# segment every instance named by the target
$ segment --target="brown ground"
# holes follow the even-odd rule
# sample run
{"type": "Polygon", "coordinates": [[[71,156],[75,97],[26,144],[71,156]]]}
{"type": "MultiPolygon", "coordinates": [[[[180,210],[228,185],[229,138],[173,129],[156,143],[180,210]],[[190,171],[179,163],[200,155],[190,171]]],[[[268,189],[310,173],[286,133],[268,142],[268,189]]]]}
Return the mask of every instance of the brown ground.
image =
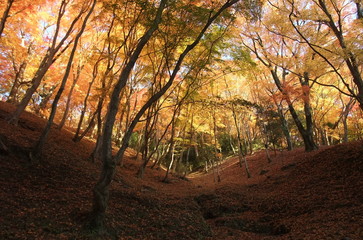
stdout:
{"type": "Polygon", "coordinates": [[[135,153],[129,151],[125,161],[125,167],[119,168],[111,188],[111,196],[107,219],[108,235],[98,236],[84,229],[92,203],[92,187],[98,179],[101,163],[94,164],[87,161],[94,143],[88,140],[77,143],[71,142],[72,133],[65,130],[61,131],[53,129],[41,163],[36,165],[28,164],[27,152],[39,135],[45,121],[28,113],[23,115],[18,127],[8,125],[5,120],[13,109],[11,105],[0,102],[0,137],[8,149],[8,153],[0,148],[0,239],[252,239],[310,239],[363,240],[363,142],[356,142],[329,147],[324,147],[312,153],[306,153],[299,149],[293,151],[274,154],[272,163],[267,163],[264,152],[248,157],[252,178],[248,179],[243,169],[238,166],[236,157],[229,159],[222,166],[220,183],[214,183],[213,173],[206,174],[196,173],[189,176],[189,182],[172,176],[169,184],[161,183],[164,171],[147,169],[144,180],[137,179],[135,175],[139,162],[131,158],[135,153]]]}

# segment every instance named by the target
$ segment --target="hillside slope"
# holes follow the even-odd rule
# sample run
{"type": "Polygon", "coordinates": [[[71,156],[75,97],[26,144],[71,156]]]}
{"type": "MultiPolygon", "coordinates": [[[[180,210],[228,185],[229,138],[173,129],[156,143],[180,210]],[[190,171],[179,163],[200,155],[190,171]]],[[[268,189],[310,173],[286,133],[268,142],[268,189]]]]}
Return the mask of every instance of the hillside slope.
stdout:
{"type": "Polygon", "coordinates": [[[0,239],[340,239],[363,239],[362,227],[363,223],[363,147],[362,142],[357,142],[322,148],[312,153],[304,153],[301,149],[274,154],[272,163],[268,163],[263,153],[256,154],[248,158],[253,178],[248,179],[243,170],[237,164],[237,158],[231,158],[222,164],[221,183],[213,182],[213,173],[205,173],[192,174],[189,182],[172,176],[170,184],[161,183],[164,171],[147,169],[144,180],[134,177],[140,162],[130,157],[135,154],[130,150],[125,159],[125,166],[118,170],[111,188],[111,195],[107,221],[108,235],[96,236],[83,228],[87,221],[92,203],[92,188],[99,175],[101,163],[89,163],[88,158],[94,143],[86,138],[79,143],[71,142],[72,133],[66,130],[53,129],[41,163],[36,165],[29,164],[27,152],[39,135],[45,121],[27,112],[23,115],[18,127],[7,124],[6,119],[14,106],[0,102],[0,136],[9,151],[0,151],[0,239]]]}
{"type": "Polygon", "coordinates": [[[273,162],[268,164],[266,158],[263,153],[248,158],[252,172],[252,179],[247,179],[245,172],[238,165],[237,159],[223,170],[222,182],[218,184],[213,184],[213,175],[195,178],[194,182],[207,192],[200,200],[206,219],[211,226],[216,239],[347,239],[363,239],[363,146],[361,141],[329,147],[325,147],[315,152],[306,153],[299,149],[289,153],[279,153],[273,157],[273,162]]]}

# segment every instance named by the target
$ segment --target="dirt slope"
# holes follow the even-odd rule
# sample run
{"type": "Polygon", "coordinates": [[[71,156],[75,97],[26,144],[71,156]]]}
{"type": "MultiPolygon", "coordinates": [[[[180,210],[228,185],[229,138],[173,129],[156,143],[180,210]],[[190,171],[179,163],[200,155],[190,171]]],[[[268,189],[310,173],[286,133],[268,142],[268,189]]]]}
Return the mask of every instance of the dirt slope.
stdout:
{"type": "Polygon", "coordinates": [[[324,148],[311,153],[305,153],[300,149],[292,151],[274,154],[272,163],[268,163],[263,153],[257,154],[248,158],[253,178],[247,179],[245,172],[237,164],[237,159],[231,158],[222,165],[221,182],[216,184],[213,180],[213,174],[192,174],[189,182],[173,177],[170,184],[161,183],[164,171],[147,169],[144,180],[137,179],[135,175],[139,162],[131,157],[136,153],[129,151],[123,168],[119,168],[111,188],[111,197],[107,220],[109,228],[108,235],[97,236],[83,229],[88,218],[92,202],[92,188],[97,180],[101,166],[87,161],[94,143],[88,140],[77,143],[71,142],[72,133],[66,130],[61,131],[53,129],[41,164],[30,165],[27,158],[27,152],[39,135],[45,121],[29,113],[24,114],[18,127],[8,125],[5,120],[14,107],[0,101],[0,136],[9,151],[0,151],[0,239],[339,239],[363,240],[363,209],[362,205],[363,197],[363,147],[362,142],[358,142],[324,148]]]}

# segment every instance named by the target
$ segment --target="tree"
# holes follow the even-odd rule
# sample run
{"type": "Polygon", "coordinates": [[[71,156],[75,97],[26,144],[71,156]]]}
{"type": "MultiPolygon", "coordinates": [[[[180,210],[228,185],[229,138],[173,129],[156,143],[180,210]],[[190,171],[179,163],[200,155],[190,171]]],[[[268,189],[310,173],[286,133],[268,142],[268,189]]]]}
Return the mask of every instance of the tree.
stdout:
{"type": "Polygon", "coordinates": [[[290,9],[289,19],[295,30],[309,47],[321,58],[325,61],[338,76],[348,91],[348,95],[354,97],[359,103],[363,110],[363,81],[360,69],[360,64],[359,49],[363,45],[360,38],[355,39],[356,34],[353,28],[348,26],[355,23],[348,17],[351,12],[352,4],[356,5],[357,17],[361,19],[362,12],[361,3],[358,1],[350,1],[350,3],[334,1],[328,2],[324,0],[310,1],[312,14],[306,11],[301,14],[294,0],[289,1],[290,9]],[[334,56],[337,56],[344,61],[349,71],[353,81],[353,88],[343,75],[340,69],[340,61],[334,56]],[[323,37],[328,39],[331,42],[336,42],[340,48],[340,51],[335,46],[326,46],[315,40],[320,41],[323,37]],[[311,32],[306,30],[306,28],[313,28],[318,29],[318,33],[317,37],[310,37],[311,32]],[[308,20],[303,21],[299,19],[306,19],[306,15],[308,20]]]}
{"type": "Polygon", "coordinates": [[[112,156],[111,140],[113,127],[119,104],[120,92],[125,86],[129,76],[142,50],[153,34],[157,29],[162,17],[162,13],[166,5],[166,0],[161,0],[159,7],[158,7],[156,15],[150,27],[140,39],[138,44],[131,56],[128,63],[124,67],[116,84],[112,93],[111,100],[109,104],[107,116],[103,133],[102,144],[102,156],[103,166],[101,176],[94,189],[93,214],[91,223],[91,227],[97,229],[103,229],[103,223],[107,206],[108,196],[108,187],[111,182],[115,172],[116,162],[112,156]]]}
{"type": "Polygon", "coordinates": [[[78,44],[79,41],[86,27],[87,22],[91,15],[93,11],[96,4],[96,0],[91,0],[93,1],[88,2],[83,5],[81,10],[82,14],[87,12],[85,19],[84,19],[80,30],[76,36],[74,43],[67,65],[66,70],[64,75],[59,89],[52,104],[51,114],[50,115],[47,123],[38,141],[35,145],[29,156],[33,162],[37,162],[41,154],[48,135],[54,119],[56,113],[58,102],[62,94],[69,76],[78,44]]]}
{"type": "Polygon", "coordinates": [[[21,114],[25,109],[29,102],[32,96],[39,86],[45,74],[46,74],[50,67],[66,50],[70,45],[73,41],[69,41],[66,46],[62,48],[63,45],[69,37],[73,31],[76,24],[81,18],[84,13],[83,11],[79,11],[78,15],[73,19],[69,27],[64,35],[59,42],[57,42],[60,34],[61,28],[61,21],[64,16],[66,12],[67,6],[69,2],[65,0],[62,1],[59,8],[54,34],[52,38],[50,47],[48,48],[46,53],[43,57],[39,66],[31,81],[32,85],[27,90],[25,95],[17,107],[15,111],[11,116],[8,121],[16,125],[21,114]]]}
{"type": "Polygon", "coordinates": [[[311,106],[311,88],[314,82],[323,75],[313,72],[314,68],[309,62],[303,63],[298,58],[305,53],[310,54],[309,51],[305,52],[299,43],[285,36],[285,32],[289,30],[282,25],[277,25],[275,29],[262,23],[263,27],[257,26],[253,29],[249,28],[249,32],[243,34],[242,40],[242,44],[255,54],[257,60],[267,68],[278,90],[282,95],[282,97],[287,104],[290,113],[295,123],[304,142],[306,152],[317,149],[313,134],[313,120],[311,106]],[[298,98],[302,101],[305,120],[305,124],[302,122],[294,105],[294,98],[298,98]],[[297,81],[300,86],[299,90],[296,89],[293,81],[297,81]],[[310,75],[312,72],[317,76],[313,78],[310,75]],[[313,79],[313,83],[309,83],[313,79]],[[260,30],[265,32],[257,31],[260,30]]]}
{"type": "Polygon", "coordinates": [[[72,66],[73,72],[73,80],[68,94],[64,111],[62,118],[59,124],[58,125],[58,129],[62,129],[65,124],[68,117],[71,100],[74,90],[79,79],[80,79],[81,73],[84,67],[84,63],[81,63],[81,59],[76,67],[74,63],[72,66]],[[73,69],[76,68],[76,70],[73,69]]]}
{"type": "MultiPolygon", "coordinates": [[[[236,103],[239,101],[231,101],[230,106],[231,104],[231,108],[233,119],[237,133],[238,147],[239,159],[239,163],[240,167],[242,167],[244,161],[246,173],[248,178],[252,177],[251,176],[248,166],[248,164],[247,160],[243,151],[242,140],[242,136],[239,122],[238,122],[236,110],[236,103]]],[[[231,97],[231,93],[228,87],[228,84],[226,80],[226,84],[228,91],[230,97],[231,97]]]]}

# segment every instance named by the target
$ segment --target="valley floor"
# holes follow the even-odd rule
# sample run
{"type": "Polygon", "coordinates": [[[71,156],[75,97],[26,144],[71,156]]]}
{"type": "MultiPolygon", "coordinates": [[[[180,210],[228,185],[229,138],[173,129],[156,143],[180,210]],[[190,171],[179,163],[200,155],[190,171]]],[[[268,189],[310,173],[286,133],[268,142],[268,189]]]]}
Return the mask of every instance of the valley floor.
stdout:
{"type": "Polygon", "coordinates": [[[27,153],[39,136],[45,121],[29,113],[23,115],[18,127],[10,125],[5,120],[14,107],[0,101],[0,137],[8,151],[0,150],[0,239],[225,239],[305,239],[358,240],[363,239],[363,142],[354,142],[328,147],[322,147],[317,151],[306,153],[300,148],[293,151],[272,153],[272,162],[268,163],[263,152],[247,157],[252,176],[248,179],[243,168],[239,167],[237,158],[231,158],[222,163],[221,182],[215,182],[213,172],[191,174],[187,180],[172,176],[169,183],[161,183],[165,171],[147,168],[144,179],[137,179],[136,172],[140,162],[132,157],[136,154],[131,150],[127,152],[124,166],[119,168],[111,187],[109,208],[107,215],[107,233],[99,236],[85,229],[92,206],[92,189],[98,178],[102,164],[87,161],[94,145],[92,141],[85,139],[78,143],[71,142],[72,135],[70,131],[53,129],[40,164],[33,165],[28,162],[27,153]]]}

